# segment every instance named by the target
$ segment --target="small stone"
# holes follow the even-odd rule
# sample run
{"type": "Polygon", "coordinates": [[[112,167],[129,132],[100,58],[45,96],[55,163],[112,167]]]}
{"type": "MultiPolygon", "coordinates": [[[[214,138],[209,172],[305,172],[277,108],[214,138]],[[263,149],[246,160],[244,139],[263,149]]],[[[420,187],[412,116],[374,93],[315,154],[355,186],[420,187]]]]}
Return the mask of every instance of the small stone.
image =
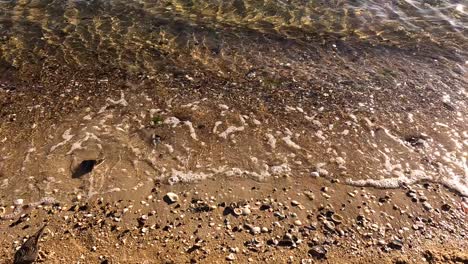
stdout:
{"type": "Polygon", "coordinates": [[[297,206],[301,204],[297,201],[295,200],[292,200],[291,203],[292,206],[297,206]]]}
{"type": "Polygon", "coordinates": [[[242,208],[242,215],[247,216],[245,215],[250,215],[251,214],[251,210],[247,207],[243,207],[245,208],[242,208]]]}
{"type": "Polygon", "coordinates": [[[251,233],[255,235],[256,234],[260,234],[261,232],[261,228],[259,227],[252,227],[251,229],[251,233]]]}
{"type": "Polygon", "coordinates": [[[330,231],[334,231],[335,229],[335,224],[333,222],[329,221],[324,221],[324,223],[323,221],[324,225],[326,228],[327,229],[330,231]]]}
{"type": "Polygon", "coordinates": [[[144,221],[148,220],[148,215],[144,214],[146,215],[143,215],[139,218],[144,221]]]}
{"type": "Polygon", "coordinates": [[[270,230],[266,227],[262,227],[261,232],[266,233],[270,232],[268,231],[270,230]]]}
{"type": "Polygon", "coordinates": [[[171,204],[177,202],[179,199],[178,195],[172,192],[169,192],[165,195],[164,200],[169,204],[171,204]]]}
{"type": "Polygon", "coordinates": [[[234,261],[236,258],[236,257],[234,253],[230,253],[226,258],[226,260],[230,261],[234,261]]]}
{"type": "Polygon", "coordinates": [[[311,171],[311,176],[315,178],[321,177],[320,176],[319,172],[315,171],[313,171],[312,173],[311,171]]]}
{"type": "Polygon", "coordinates": [[[387,245],[392,249],[399,250],[401,250],[403,246],[403,242],[401,240],[397,239],[396,239],[392,241],[387,245]]]}
{"type": "Polygon", "coordinates": [[[329,175],[329,172],[326,170],[322,168],[320,168],[316,171],[318,172],[320,176],[324,176],[325,177],[329,175]]]}
{"type": "Polygon", "coordinates": [[[426,209],[428,211],[432,210],[433,209],[431,205],[426,201],[427,202],[423,202],[422,204],[425,210],[426,209]]]}
{"type": "Polygon", "coordinates": [[[451,206],[448,204],[443,204],[441,207],[442,211],[445,211],[446,212],[451,210],[451,206]]]}
{"type": "Polygon", "coordinates": [[[314,257],[318,259],[324,259],[327,253],[326,249],[322,246],[314,246],[309,250],[309,254],[314,257]]]}
{"type": "Polygon", "coordinates": [[[296,226],[302,226],[302,222],[299,220],[295,220],[294,223],[296,226]]]}
{"type": "Polygon", "coordinates": [[[13,201],[13,203],[16,207],[17,206],[23,205],[24,201],[23,199],[17,199],[13,201]]]}
{"type": "Polygon", "coordinates": [[[313,193],[309,191],[305,191],[304,194],[306,196],[311,200],[314,200],[315,199],[315,195],[313,193]]]}

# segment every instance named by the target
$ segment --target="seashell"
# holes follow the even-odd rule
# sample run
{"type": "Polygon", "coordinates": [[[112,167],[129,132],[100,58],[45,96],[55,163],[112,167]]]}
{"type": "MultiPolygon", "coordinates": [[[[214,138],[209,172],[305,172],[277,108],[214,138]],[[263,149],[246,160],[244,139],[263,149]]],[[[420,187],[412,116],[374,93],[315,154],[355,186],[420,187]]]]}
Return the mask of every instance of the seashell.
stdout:
{"type": "Polygon", "coordinates": [[[341,215],[337,214],[333,214],[330,218],[335,224],[338,224],[342,222],[343,221],[343,217],[341,215]]]}
{"type": "Polygon", "coordinates": [[[241,208],[234,208],[233,211],[234,215],[239,216],[243,214],[243,209],[241,208]]]}

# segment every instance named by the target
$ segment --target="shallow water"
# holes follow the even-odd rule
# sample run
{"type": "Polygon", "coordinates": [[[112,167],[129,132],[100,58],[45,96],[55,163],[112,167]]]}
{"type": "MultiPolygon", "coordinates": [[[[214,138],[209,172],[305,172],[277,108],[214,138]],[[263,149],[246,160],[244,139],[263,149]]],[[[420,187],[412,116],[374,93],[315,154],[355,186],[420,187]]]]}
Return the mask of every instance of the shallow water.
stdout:
{"type": "MultiPolygon", "coordinates": [[[[33,65],[64,64],[76,67],[115,67],[149,74],[165,68],[176,68],[200,62],[196,55],[200,49],[207,50],[212,57],[221,56],[233,49],[240,53],[239,46],[255,49],[256,45],[268,46],[268,40],[260,38],[265,35],[308,42],[318,42],[329,38],[356,39],[368,43],[420,49],[426,46],[439,47],[460,60],[462,65],[466,59],[468,11],[467,2],[458,0],[430,1],[401,0],[397,1],[278,1],[241,1],[198,1],[194,0],[172,1],[85,1],[81,0],[69,1],[32,0],[14,1],[2,0],[0,4],[0,45],[1,57],[5,65],[11,65],[18,69],[33,65]]],[[[228,64],[233,61],[224,61],[228,64]]]]}
{"type": "Polygon", "coordinates": [[[103,193],[137,190],[149,179],[176,183],[221,176],[247,176],[260,180],[287,175],[309,176],[314,173],[353,185],[395,188],[426,181],[438,182],[468,197],[468,144],[466,75],[468,4],[464,1],[122,1],[0,1],[0,71],[5,79],[33,79],[17,92],[0,78],[0,101],[2,108],[0,130],[0,188],[23,195],[30,195],[40,187],[39,196],[79,192],[88,197],[103,193]],[[84,181],[73,179],[69,174],[80,161],[99,159],[104,155],[106,161],[84,181]],[[155,81],[149,84],[130,83],[124,92],[113,74],[117,70],[155,81]],[[79,75],[84,71],[99,73],[89,79],[79,75]],[[162,122],[162,126],[148,125],[156,119],[162,122]]]}

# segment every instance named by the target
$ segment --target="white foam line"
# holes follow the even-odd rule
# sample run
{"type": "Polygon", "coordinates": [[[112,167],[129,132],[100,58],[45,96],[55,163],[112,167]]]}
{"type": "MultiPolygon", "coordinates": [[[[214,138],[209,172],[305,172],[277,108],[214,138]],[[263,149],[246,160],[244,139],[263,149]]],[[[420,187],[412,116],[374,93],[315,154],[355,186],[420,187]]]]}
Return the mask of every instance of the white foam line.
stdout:
{"type": "Polygon", "coordinates": [[[218,126],[222,124],[222,122],[220,121],[219,121],[215,122],[215,124],[213,130],[212,130],[215,135],[217,132],[217,130],[218,126]]]}
{"type": "Polygon", "coordinates": [[[174,117],[170,117],[164,120],[164,124],[167,124],[172,125],[173,128],[177,126],[177,125],[181,123],[181,122],[178,118],[174,117]]]}
{"type": "Polygon", "coordinates": [[[248,125],[247,124],[244,117],[241,115],[239,115],[239,119],[240,119],[242,125],[244,126],[248,125]]]}
{"type": "Polygon", "coordinates": [[[65,154],[68,155],[74,152],[76,150],[84,148],[80,145],[83,145],[81,144],[87,141],[91,138],[96,140],[100,142],[100,140],[95,134],[86,132],[86,136],[82,139],[72,144],[70,150],[65,154]]]}
{"type": "Polygon", "coordinates": [[[169,144],[164,144],[164,145],[168,150],[169,153],[173,153],[174,152],[174,148],[169,144]]]}
{"type": "Polygon", "coordinates": [[[276,142],[277,142],[275,137],[273,135],[266,133],[268,134],[265,134],[268,140],[268,143],[273,150],[276,148],[276,142]]]}
{"type": "Polygon", "coordinates": [[[244,126],[237,127],[233,126],[229,126],[231,127],[228,127],[225,131],[218,135],[221,137],[226,139],[229,135],[229,134],[242,131],[244,130],[244,126]]]}
{"type": "Polygon", "coordinates": [[[65,140],[51,147],[50,152],[52,152],[59,147],[65,144],[71,140],[71,139],[75,136],[70,134],[71,130],[71,128],[69,128],[62,134],[62,138],[65,140]]]}
{"type": "Polygon", "coordinates": [[[121,94],[121,98],[118,100],[114,100],[110,98],[107,98],[107,100],[105,100],[115,105],[119,105],[119,104],[125,107],[128,106],[128,102],[126,101],[124,97],[124,93],[122,91],[121,94]]]}
{"type": "Polygon", "coordinates": [[[206,179],[214,175],[212,174],[208,174],[201,172],[193,172],[191,171],[185,172],[174,169],[173,168],[168,179],[169,184],[173,185],[179,182],[185,182],[183,183],[198,181],[206,179]]]}
{"type": "Polygon", "coordinates": [[[187,126],[188,126],[190,133],[191,137],[195,140],[198,141],[198,139],[194,128],[191,122],[190,121],[186,121],[183,123],[187,126]]]}
{"type": "Polygon", "coordinates": [[[410,177],[404,176],[390,178],[375,180],[377,179],[372,179],[358,180],[346,179],[346,183],[353,186],[362,187],[373,187],[377,188],[388,189],[399,188],[405,185],[411,185],[423,180],[432,180],[432,178],[428,176],[423,172],[418,170],[411,171],[410,177]]]}
{"type": "Polygon", "coordinates": [[[290,147],[294,149],[297,149],[298,150],[302,148],[297,144],[291,140],[291,136],[289,135],[282,138],[282,140],[290,147]]]}
{"type": "Polygon", "coordinates": [[[229,107],[227,105],[223,104],[219,104],[218,107],[223,110],[229,110],[229,107]]]}

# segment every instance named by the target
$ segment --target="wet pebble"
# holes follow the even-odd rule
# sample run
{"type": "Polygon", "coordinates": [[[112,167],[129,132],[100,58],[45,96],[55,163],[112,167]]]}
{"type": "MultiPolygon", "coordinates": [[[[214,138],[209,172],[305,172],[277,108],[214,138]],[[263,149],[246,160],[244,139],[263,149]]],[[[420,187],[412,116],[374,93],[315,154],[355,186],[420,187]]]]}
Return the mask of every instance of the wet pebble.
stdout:
{"type": "Polygon", "coordinates": [[[451,206],[448,204],[443,204],[441,207],[442,211],[445,211],[446,212],[451,210],[451,206]]]}
{"type": "Polygon", "coordinates": [[[401,250],[403,246],[403,241],[399,240],[400,239],[396,239],[392,241],[387,245],[392,249],[399,250],[401,250]]]}
{"type": "Polygon", "coordinates": [[[425,210],[429,211],[433,209],[433,206],[432,208],[431,204],[426,201],[427,202],[423,202],[422,204],[425,210]]]}
{"type": "Polygon", "coordinates": [[[251,213],[251,210],[249,208],[245,207],[241,209],[241,214],[245,216],[248,215],[252,214],[251,213]]]}
{"type": "Polygon", "coordinates": [[[172,192],[168,192],[165,196],[164,199],[167,203],[171,204],[177,202],[179,199],[178,195],[172,192]]]}
{"type": "Polygon", "coordinates": [[[234,253],[230,253],[226,258],[226,260],[230,261],[234,261],[236,258],[236,257],[234,253]]]}
{"type": "Polygon", "coordinates": [[[309,250],[309,254],[314,257],[318,259],[324,259],[327,253],[326,249],[322,246],[320,246],[316,245],[318,246],[314,246],[309,250]]]}

